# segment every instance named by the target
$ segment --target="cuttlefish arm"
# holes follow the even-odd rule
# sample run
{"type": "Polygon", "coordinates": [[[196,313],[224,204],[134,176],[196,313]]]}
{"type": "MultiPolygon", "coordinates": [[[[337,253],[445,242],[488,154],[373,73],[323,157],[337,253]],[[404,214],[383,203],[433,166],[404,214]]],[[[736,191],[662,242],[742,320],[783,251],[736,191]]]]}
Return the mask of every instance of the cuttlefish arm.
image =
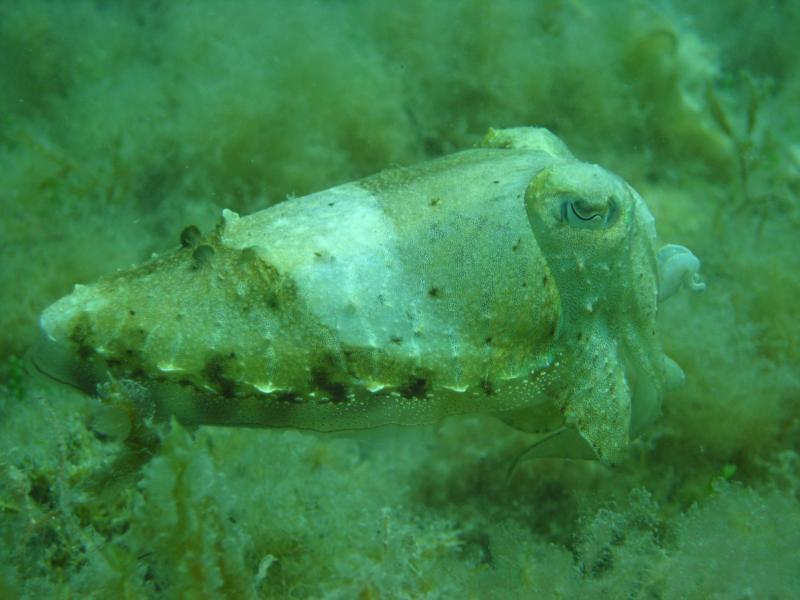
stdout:
{"type": "Polygon", "coordinates": [[[699,274],[700,261],[688,248],[677,244],[669,244],[662,247],[657,254],[659,288],[658,301],[661,303],[676,294],[680,289],[685,288],[695,293],[705,291],[706,285],[699,274]]]}
{"type": "MultiPolygon", "coordinates": [[[[563,458],[583,460],[601,460],[606,463],[613,463],[628,443],[629,432],[625,424],[630,421],[633,402],[624,363],[617,352],[616,345],[601,329],[590,335],[573,370],[579,383],[571,391],[569,400],[564,408],[565,424],[543,436],[516,457],[508,472],[509,479],[521,463],[534,459],[547,458],[563,458]]],[[[657,254],[659,290],[658,297],[659,304],[684,289],[697,293],[704,291],[707,287],[700,275],[700,261],[688,248],[674,243],[662,247],[657,254]]],[[[663,354],[664,386],[667,390],[678,388],[683,384],[685,377],[679,365],[663,354]]],[[[647,389],[647,381],[640,381],[635,392],[641,396],[641,388],[647,389]]]]}
{"type": "MultiPolygon", "coordinates": [[[[549,391],[554,399],[561,425],[547,432],[517,457],[511,467],[510,476],[521,462],[536,458],[560,458],[598,460],[611,465],[623,455],[629,443],[632,408],[632,393],[628,380],[625,363],[615,341],[602,322],[597,322],[587,336],[583,336],[559,360],[557,381],[549,391]]],[[[499,415],[505,422],[521,430],[538,432],[524,424],[544,421],[540,415],[535,419],[519,412],[507,418],[499,415]]]]}

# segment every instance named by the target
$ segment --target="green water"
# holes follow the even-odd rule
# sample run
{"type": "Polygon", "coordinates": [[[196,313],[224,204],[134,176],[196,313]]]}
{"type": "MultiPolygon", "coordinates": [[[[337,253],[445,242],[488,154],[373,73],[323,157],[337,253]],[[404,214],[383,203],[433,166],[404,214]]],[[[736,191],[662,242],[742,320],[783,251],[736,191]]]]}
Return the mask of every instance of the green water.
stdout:
{"type": "Polygon", "coordinates": [[[800,275],[800,254],[795,250],[800,214],[800,4],[794,2],[641,2],[517,1],[138,2],[0,1],[0,533],[0,598],[781,598],[800,596],[800,275]],[[321,435],[290,430],[184,429],[177,425],[136,422],[123,436],[103,419],[103,400],[37,376],[27,362],[41,310],[73,288],[175,246],[186,224],[213,230],[223,207],[243,214],[396,165],[408,165],[476,145],[489,127],[544,126],[558,134],[578,157],[620,174],[641,193],[655,215],[661,240],[687,245],[701,258],[708,289],[702,296],[681,296],[664,305],[659,324],[663,346],[686,372],[686,385],[665,398],[662,414],[614,469],[583,461],[543,460],[524,463],[507,483],[507,468],[531,438],[492,419],[467,415],[428,426],[321,435]]]}

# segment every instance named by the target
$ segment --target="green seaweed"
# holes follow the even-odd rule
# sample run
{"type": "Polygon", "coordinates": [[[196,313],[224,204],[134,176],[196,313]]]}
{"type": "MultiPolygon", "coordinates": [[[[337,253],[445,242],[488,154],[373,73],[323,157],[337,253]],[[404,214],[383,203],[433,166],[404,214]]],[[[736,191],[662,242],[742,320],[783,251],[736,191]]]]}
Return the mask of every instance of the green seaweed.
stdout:
{"type": "Polygon", "coordinates": [[[665,3],[498,0],[303,2],[123,2],[30,0],[0,3],[0,289],[0,597],[505,598],[601,597],[666,598],[792,597],[800,587],[800,446],[799,256],[795,251],[800,185],[800,70],[800,4],[673,0],[665,3]],[[323,436],[292,431],[152,426],[145,403],[121,382],[88,395],[41,379],[20,360],[36,338],[38,312],[77,282],[89,282],[179,243],[187,223],[210,232],[224,206],[244,213],[394,165],[403,165],[471,146],[490,128],[524,125],[550,127],[582,158],[618,172],[647,198],[664,238],[687,244],[703,261],[709,291],[698,301],[670,300],[659,317],[666,351],[686,369],[687,385],[665,400],[663,415],[614,470],[592,463],[546,459],[523,464],[506,484],[506,468],[532,440],[489,419],[452,418],[436,426],[323,436]]]}

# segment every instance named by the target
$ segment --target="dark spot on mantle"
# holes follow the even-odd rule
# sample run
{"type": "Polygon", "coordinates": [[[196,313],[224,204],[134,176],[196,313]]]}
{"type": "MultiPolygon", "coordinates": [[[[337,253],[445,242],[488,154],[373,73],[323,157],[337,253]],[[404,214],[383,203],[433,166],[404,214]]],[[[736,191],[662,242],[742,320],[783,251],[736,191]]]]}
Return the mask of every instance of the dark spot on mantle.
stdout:
{"type": "Polygon", "coordinates": [[[404,387],[400,388],[399,393],[405,398],[413,398],[424,399],[429,388],[429,382],[427,378],[418,376],[412,376],[404,387]]]}
{"type": "Polygon", "coordinates": [[[192,254],[192,268],[196,270],[210,264],[214,256],[215,252],[214,248],[208,244],[204,244],[196,247],[192,254]]]}
{"type": "Polygon", "coordinates": [[[296,392],[289,390],[291,391],[283,391],[272,396],[276,402],[282,403],[299,404],[303,404],[303,399],[298,396],[296,392]]]}
{"type": "Polygon", "coordinates": [[[194,225],[189,225],[183,229],[180,235],[180,243],[182,248],[188,248],[195,247],[200,242],[202,235],[198,227],[194,225]]]}
{"type": "Polygon", "coordinates": [[[326,397],[328,402],[335,404],[343,403],[347,401],[347,388],[343,383],[334,380],[329,367],[323,365],[317,367],[312,370],[311,375],[313,385],[326,397]]]}
{"type": "Polygon", "coordinates": [[[235,354],[231,352],[227,355],[215,355],[208,359],[205,364],[203,369],[203,373],[210,383],[220,395],[226,398],[231,398],[235,395],[236,389],[236,385],[233,379],[229,375],[230,365],[230,361],[235,360],[235,354]]]}

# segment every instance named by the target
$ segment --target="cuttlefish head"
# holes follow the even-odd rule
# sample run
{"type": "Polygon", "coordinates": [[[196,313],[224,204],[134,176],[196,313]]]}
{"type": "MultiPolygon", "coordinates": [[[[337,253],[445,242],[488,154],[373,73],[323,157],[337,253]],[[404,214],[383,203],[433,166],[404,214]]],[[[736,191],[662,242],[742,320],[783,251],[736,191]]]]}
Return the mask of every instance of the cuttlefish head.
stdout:
{"type": "Polygon", "coordinates": [[[676,376],[674,364],[664,354],[657,336],[656,318],[659,295],[659,265],[669,261],[686,266],[686,256],[673,252],[669,256],[659,257],[656,250],[656,231],[653,217],[639,194],[620,178],[595,165],[568,160],[548,166],[535,175],[526,189],[525,204],[530,224],[554,277],[562,300],[563,332],[560,352],[566,366],[561,393],[564,414],[596,456],[611,461],[624,449],[629,439],[658,414],[663,391],[676,376]]]}

